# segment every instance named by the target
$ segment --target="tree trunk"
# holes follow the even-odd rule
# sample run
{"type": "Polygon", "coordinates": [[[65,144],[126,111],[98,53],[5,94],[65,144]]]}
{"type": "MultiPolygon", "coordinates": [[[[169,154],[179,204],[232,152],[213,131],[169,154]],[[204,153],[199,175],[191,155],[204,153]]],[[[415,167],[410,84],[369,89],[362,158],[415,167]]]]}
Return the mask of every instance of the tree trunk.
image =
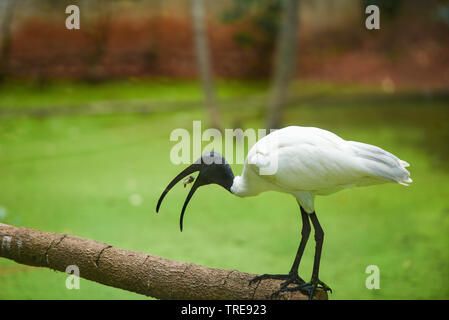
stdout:
{"type": "Polygon", "coordinates": [[[220,121],[216,105],[216,92],[211,68],[210,55],[207,37],[207,28],[204,15],[204,5],[203,0],[192,0],[192,13],[194,28],[194,40],[196,49],[196,53],[198,69],[206,104],[209,111],[211,124],[215,128],[221,130],[220,121]]]}
{"type": "MultiPolygon", "coordinates": [[[[116,248],[107,244],[64,234],[50,233],[21,227],[19,228],[0,223],[0,256],[27,265],[50,268],[59,271],[66,272],[68,266],[74,266],[78,268],[80,277],[106,285],[161,299],[270,299],[272,293],[280,288],[281,280],[264,280],[258,283],[249,284],[249,280],[257,275],[244,273],[235,270],[226,270],[210,268],[188,263],[173,261],[147,254],[116,248]]],[[[308,297],[299,292],[285,292],[274,298],[279,299],[295,299],[304,300],[308,297]]],[[[327,299],[327,292],[317,288],[314,299],[327,299]]]]}
{"type": "Polygon", "coordinates": [[[86,31],[91,41],[92,48],[86,58],[87,68],[86,75],[86,79],[92,82],[96,82],[103,79],[104,77],[100,68],[101,61],[106,53],[110,29],[112,10],[109,0],[85,0],[85,10],[88,11],[87,18],[84,23],[85,27],[80,29],[86,31]]]}
{"type": "Polygon", "coordinates": [[[276,54],[272,81],[271,94],[269,103],[268,124],[269,128],[276,129],[281,126],[283,108],[286,102],[290,83],[295,71],[297,51],[298,23],[298,16],[299,0],[283,0],[282,18],[280,27],[280,31],[277,40],[276,54]]]}
{"type": "Polygon", "coordinates": [[[9,65],[10,61],[9,56],[11,45],[11,26],[13,18],[14,12],[15,7],[18,0],[1,0],[0,3],[0,83],[4,81],[9,72],[9,65]]]}

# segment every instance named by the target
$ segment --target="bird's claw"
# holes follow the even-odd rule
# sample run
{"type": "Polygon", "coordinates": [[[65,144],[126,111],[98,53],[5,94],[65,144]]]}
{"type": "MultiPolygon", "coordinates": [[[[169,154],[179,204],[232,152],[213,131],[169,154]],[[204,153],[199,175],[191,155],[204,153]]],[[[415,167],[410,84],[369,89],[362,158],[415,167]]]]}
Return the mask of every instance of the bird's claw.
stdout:
{"type": "Polygon", "coordinates": [[[290,273],[288,274],[265,274],[258,276],[255,277],[249,281],[250,285],[256,282],[260,282],[262,280],[269,279],[282,280],[286,280],[281,286],[281,288],[285,286],[286,287],[289,283],[302,284],[306,282],[301,278],[300,278],[298,274],[290,273]]]}
{"type": "Polygon", "coordinates": [[[330,293],[332,293],[332,289],[323,282],[321,280],[317,280],[316,284],[317,288],[323,289],[325,291],[330,291],[330,293]]]}
{"type": "Polygon", "coordinates": [[[294,287],[289,287],[282,285],[280,289],[272,294],[271,298],[273,298],[277,297],[280,293],[284,292],[288,292],[299,291],[308,296],[309,300],[313,300],[313,298],[315,294],[316,289],[319,288],[325,291],[330,291],[332,294],[332,289],[323,282],[321,280],[317,279],[318,280],[313,280],[309,283],[305,283],[305,282],[294,287]]]}
{"type": "Polygon", "coordinates": [[[311,285],[308,283],[304,283],[306,282],[303,283],[298,285],[294,287],[288,287],[288,285],[282,285],[280,289],[276,291],[271,295],[271,299],[273,299],[279,296],[280,293],[285,292],[299,291],[308,296],[311,288],[311,285]]]}
{"type": "Polygon", "coordinates": [[[313,300],[314,295],[317,287],[325,291],[330,291],[332,294],[332,289],[319,279],[315,279],[317,280],[311,280],[310,285],[309,300],[313,300]]]}
{"type": "Polygon", "coordinates": [[[317,279],[313,280],[313,278],[310,283],[308,283],[309,286],[307,291],[309,298],[309,300],[313,300],[314,295],[317,288],[324,290],[325,292],[330,291],[332,294],[332,289],[323,282],[321,280],[317,279]]]}
{"type": "Polygon", "coordinates": [[[296,287],[301,287],[308,284],[296,273],[290,273],[288,274],[265,274],[258,276],[257,276],[249,281],[250,285],[256,282],[260,282],[262,280],[269,279],[282,280],[286,280],[281,285],[279,290],[278,290],[271,295],[272,299],[277,297],[281,292],[285,291],[289,291],[291,290],[286,290],[289,285],[291,284],[295,284],[299,285],[296,287]]]}

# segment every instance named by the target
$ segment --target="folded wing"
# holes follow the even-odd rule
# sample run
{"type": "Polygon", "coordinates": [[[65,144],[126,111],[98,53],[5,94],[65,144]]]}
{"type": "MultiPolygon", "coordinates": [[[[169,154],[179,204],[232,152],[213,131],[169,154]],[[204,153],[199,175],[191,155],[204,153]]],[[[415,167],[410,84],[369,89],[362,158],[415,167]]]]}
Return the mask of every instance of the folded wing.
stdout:
{"type": "Polygon", "coordinates": [[[285,190],[296,191],[312,191],[316,194],[328,194],[346,188],[390,182],[397,182],[406,185],[412,181],[409,173],[405,168],[408,164],[390,153],[378,147],[362,143],[344,140],[331,132],[317,128],[303,127],[288,127],[274,132],[260,140],[250,151],[247,159],[251,163],[247,166],[259,174],[268,162],[277,166],[277,170],[271,175],[258,175],[263,179],[285,190]]]}

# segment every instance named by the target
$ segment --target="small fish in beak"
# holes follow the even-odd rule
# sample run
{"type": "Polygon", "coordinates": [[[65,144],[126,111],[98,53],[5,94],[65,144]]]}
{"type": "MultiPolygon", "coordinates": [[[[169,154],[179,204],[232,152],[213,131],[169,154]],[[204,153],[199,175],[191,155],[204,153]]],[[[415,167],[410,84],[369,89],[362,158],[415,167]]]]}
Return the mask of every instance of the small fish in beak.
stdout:
{"type": "Polygon", "coordinates": [[[190,176],[183,181],[184,188],[186,188],[187,184],[193,183],[192,182],[196,179],[192,176],[190,176]]]}

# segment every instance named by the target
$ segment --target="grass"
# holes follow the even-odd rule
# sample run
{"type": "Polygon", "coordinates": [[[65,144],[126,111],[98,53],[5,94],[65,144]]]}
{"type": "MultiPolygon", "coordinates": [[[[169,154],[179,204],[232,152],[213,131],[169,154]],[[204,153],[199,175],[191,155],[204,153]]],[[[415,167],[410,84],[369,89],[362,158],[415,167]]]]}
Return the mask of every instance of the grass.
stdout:
{"type": "MultiPolygon", "coordinates": [[[[289,270],[299,242],[300,232],[300,215],[294,199],[287,194],[265,193],[253,198],[237,199],[217,186],[200,188],[189,205],[184,221],[184,231],[180,233],[178,227],[179,213],[187,191],[181,186],[175,187],[165,199],[159,215],[155,215],[155,204],[164,187],[184,166],[173,165],[168,158],[173,143],[169,139],[170,132],[177,127],[192,129],[192,120],[206,120],[201,104],[201,96],[194,82],[137,81],[115,82],[93,86],[59,83],[40,91],[29,85],[10,84],[8,95],[0,94],[0,108],[35,108],[73,104],[78,105],[101,101],[143,99],[160,105],[161,111],[147,114],[119,114],[34,117],[0,117],[0,222],[94,239],[119,247],[209,266],[258,273],[284,273],[289,270]],[[190,100],[198,106],[162,112],[167,103],[190,100]],[[141,205],[133,205],[129,198],[138,195],[142,200],[141,205]],[[67,86],[72,93],[66,96],[62,93],[67,86]]],[[[293,87],[306,95],[320,93],[319,99],[307,100],[295,95],[285,117],[287,124],[318,126],[335,132],[344,138],[378,145],[410,162],[413,184],[408,187],[392,184],[349,190],[316,199],[316,211],[326,234],[320,276],[334,291],[330,299],[449,299],[449,205],[447,201],[449,174],[445,162],[447,151],[445,122],[448,117],[447,101],[423,99],[393,99],[352,101],[338,96],[338,86],[309,84],[293,87]],[[375,264],[380,268],[380,290],[369,290],[365,288],[366,267],[375,264]]],[[[66,274],[24,266],[0,258],[0,299],[137,299],[145,297],[81,279],[81,290],[66,290],[65,285],[66,274]]],[[[245,127],[260,127],[263,123],[264,83],[224,82],[220,83],[221,108],[224,123],[229,127],[238,122],[245,127]]],[[[300,266],[300,275],[307,280],[310,276],[313,260],[313,236],[300,266]]],[[[241,165],[232,165],[236,174],[241,172],[241,165]]]]}
{"type": "MultiPolygon", "coordinates": [[[[33,108],[71,106],[76,107],[85,104],[100,102],[123,101],[127,102],[156,101],[160,103],[190,101],[198,102],[201,98],[201,90],[197,81],[189,80],[157,79],[142,79],[132,78],[126,81],[119,80],[92,84],[81,82],[64,81],[50,82],[39,85],[30,81],[25,82],[18,80],[12,81],[0,87],[0,110],[6,108],[33,108]]],[[[239,81],[223,80],[218,83],[220,96],[224,98],[238,97],[259,92],[266,87],[266,83],[262,81],[245,82],[239,81]]]]}

